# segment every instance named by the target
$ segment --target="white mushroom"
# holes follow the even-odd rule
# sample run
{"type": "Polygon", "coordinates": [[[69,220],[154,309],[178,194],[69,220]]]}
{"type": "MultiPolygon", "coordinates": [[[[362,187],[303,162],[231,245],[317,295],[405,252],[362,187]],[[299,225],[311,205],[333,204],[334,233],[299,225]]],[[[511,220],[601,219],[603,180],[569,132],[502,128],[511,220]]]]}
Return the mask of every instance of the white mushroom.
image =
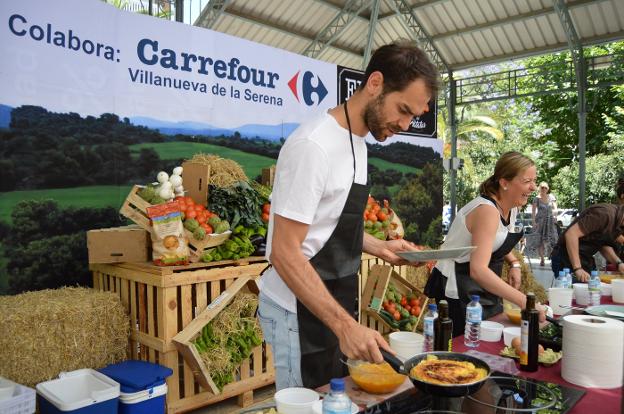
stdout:
{"type": "Polygon", "coordinates": [[[169,181],[173,186],[174,188],[182,185],[182,177],[179,175],[174,174],[169,177],[169,181]]]}
{"type": "Polygon", "coordinates": [[[181,176],[183,171],[183,167],[179,166],[173,169],[173,174],[181,176]]]}
{"type": "Polygon", "coordinates": [[[157,181],[160,183],[164,183],[168,181],[169,180],[169,176],[166,172],[162,171],[160,171],[157,175],[157,181]]]}

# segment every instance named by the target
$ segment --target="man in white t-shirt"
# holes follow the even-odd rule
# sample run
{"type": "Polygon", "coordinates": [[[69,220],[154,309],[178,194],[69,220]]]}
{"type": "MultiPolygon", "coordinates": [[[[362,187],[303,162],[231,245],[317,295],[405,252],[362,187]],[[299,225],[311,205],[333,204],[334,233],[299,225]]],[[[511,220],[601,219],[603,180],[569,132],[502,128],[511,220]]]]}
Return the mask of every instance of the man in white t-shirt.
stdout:
{"type": "Polygon", "coordinates": [[[384,45],[372,56],[360,86],[347,102],[324,113],[301,125],[287,140],[278,157],[267,240],[267,257],[273,266],[260,279],[260,302],[258,314],[266,341],[272,345],[277,389],[293,386],[317,387],[328,382],[331,378],[346,375],[345,367],[339,360],[345,357],[376,362],[382,362],[380,347],[392,353],[387,343],[378,332],[358,324],[355,318],[358,289],[358,273],[362,250],[393,264],[406,264],[394,252],[415,249],[412,244],[403,240],[381,241],[363,232],[363,213],[368,197],[366,136],[369,132],[380,142],[400,131],[407,130],[413,117],[428,111],[428,103],[437,93],[438,72],[423,51],[408,43],[384,45]]]}

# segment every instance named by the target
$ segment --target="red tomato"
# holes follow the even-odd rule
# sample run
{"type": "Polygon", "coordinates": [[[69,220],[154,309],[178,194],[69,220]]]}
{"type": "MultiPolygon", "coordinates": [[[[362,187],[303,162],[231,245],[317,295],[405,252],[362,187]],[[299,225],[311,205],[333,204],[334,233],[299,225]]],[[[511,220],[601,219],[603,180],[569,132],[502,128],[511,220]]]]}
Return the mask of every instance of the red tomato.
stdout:
{"type": "Polygon", "coordinates": [[[270,212],[270,205],[271,207],[270,203],[265,203],[262,208],[262,212],[265,213],[269,214],[270,212]]]}
{"type": "Polygon", "coordinates": [[[412,307],[417,306],[421,305],[420,304],[419,300],[415,298],[414,298],[410,300],[410,304],[412,307]]]}
{"type": "Polygon", "coordinates": [[[262,213],[262,217],[261,217],[263,222],[267,223],[269,220],[269,214],[267,213],[262,213]]]}
{"type": "Polygon", "coordinates": [[[189,196],[186,196],[185,198],[187,206],[188,205],[195,205],[195,203],[193,199],[189,196]]]}
{"type": "Polygon", "coordinates": [[[192,218],[196,218],[197,216],[197,211],[191,208],[188,208],[186,211],[186,217],[187,219],[192,218]]]}
{"type": "Polygon", "coordinates": [[[200,225],[206,232],[206,234],[212,234],[213,232],[213,230],[211,226],[206,223],[201,223],[200,225]]]}
{"type": "Polygon", "coordinates": [[[410,312],[412,308],[409,304],[407,304],[403,307],[409,312],[410,312]]]}
{"type": "Polygon", "coordinates": [[[404,306],[407,304],[407,300],[405,296],[403,296],[400,301],[400,303],[403,307],[404,306]]]}
{"type": "Polygon", "coordinates": [[[187,210],[187,205],[184,201],[180,200],[179,202],[178,200],[178,204],[181,211],[184,212],[187,210]]]}
{"type": "Polygon", "coordinates": [[[196,219],[200,225],[204,223],[206,223],[207,219],[206,219],[205,215],[199,214],[196,217],[196,219]]]}
{"type": "Polygon", "coordinates": [[[411,314],[415,316],[419,316],[421,312],[421,308],[418,306],[416,306],[411,309],[411,314]]]}
{"type": "Polygon", "coordinates": [[[199,211],[206,211],[206,207],[204,205],[200,204],[196,204],[195,207],[196,210],[199,211]]]}
{"type": "Polygon", "coordinates": [[[394,311],[393,314],[394,319],[397,321],[399,321],[401,319],[401,315],[400,312],[396,311],[394,311]]]}

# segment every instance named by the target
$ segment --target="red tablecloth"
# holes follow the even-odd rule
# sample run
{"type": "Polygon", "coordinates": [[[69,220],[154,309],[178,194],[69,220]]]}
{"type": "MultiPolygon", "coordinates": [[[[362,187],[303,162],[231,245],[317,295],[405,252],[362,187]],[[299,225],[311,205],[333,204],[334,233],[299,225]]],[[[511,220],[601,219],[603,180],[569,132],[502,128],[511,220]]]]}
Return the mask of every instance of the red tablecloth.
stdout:
{"type": "MultiPolygon", "coordinates": [[[[572,384],[564,380],[561,375],[561,361],[551,367],[545,367],[540,365],[537,371],[533,373],[521,372],[519,375],[559,384],[579,389],[585,390],[585,394],[572,409],[569,413],[574,414],[599,413],[601,414],[614,413],[620,413],[624,389],[608,389],[586,388],[572,384]]],[[[499,342],[487,342],[481,341],[480,345],[476,350],[483,352],[497,355],[504,346],[502,338],[499,342]]],[[[464,344],[464,337],[460,336],[453,339],[453,351],[458,352],[463,352],[469,350],[464,344]]],[[[500,314],[490,320],[499,322],[506,326],[513,326],[504,314],[500,314]]],[[[613,303],[606,298],[603,298],[602,304],[613,303]]]]}

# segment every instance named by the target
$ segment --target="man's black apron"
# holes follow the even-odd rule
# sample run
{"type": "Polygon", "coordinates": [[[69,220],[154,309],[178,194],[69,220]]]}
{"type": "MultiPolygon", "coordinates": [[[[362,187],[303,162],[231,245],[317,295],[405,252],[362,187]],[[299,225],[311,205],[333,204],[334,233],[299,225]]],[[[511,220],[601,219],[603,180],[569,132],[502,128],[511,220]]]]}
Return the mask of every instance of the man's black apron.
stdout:
{"type": "MultiPolygon", "coordinates": [[[[471,295],[480,295],[480,303],[483,308],[483,321],[503,311],[501,299],[497,296],[485,290],[470,277],[470,261],[463,263],[455,263],[456,280],[459,299],[446,298],[445,291],[447,278],[435,267],[425,287],[425,294],[436,299],[437,304],[441,300],[446,300],[449,304],[449,316],[453,321],[453,336],[459,336],[464,334],[465,326],[466,307],[471,300],[471,295]]],[[[523,237],[523,232],[515,233],[508,233],[502,245],[492,253],[488,266],[496,275],[501,276],[505,257],[523,237]]],[[[501,216],[501,221],[506,225],[505,221],[501,216]]]]}
{"type": "MultiPolygon", "coordinates": [[[[350,314],[357,318],[358,273],[361,261],[364,227],[363,214],[369,194],[369,186],[355,183],[355,156],[350,122],[345,101],[344,108],[348,126],[354,165],[354,178],[344,207],[333,232],[323,247],[309,262],[319,275],[334,298],[350,314]]],[[[329,382],[331,378],[343,377],[348,375],[345,365],[340,362],[342,355],[337,337],[299,301],[297,301],[297,312],[301,353],[301,373],[304,387],[315,388],[329,382]]]]}

